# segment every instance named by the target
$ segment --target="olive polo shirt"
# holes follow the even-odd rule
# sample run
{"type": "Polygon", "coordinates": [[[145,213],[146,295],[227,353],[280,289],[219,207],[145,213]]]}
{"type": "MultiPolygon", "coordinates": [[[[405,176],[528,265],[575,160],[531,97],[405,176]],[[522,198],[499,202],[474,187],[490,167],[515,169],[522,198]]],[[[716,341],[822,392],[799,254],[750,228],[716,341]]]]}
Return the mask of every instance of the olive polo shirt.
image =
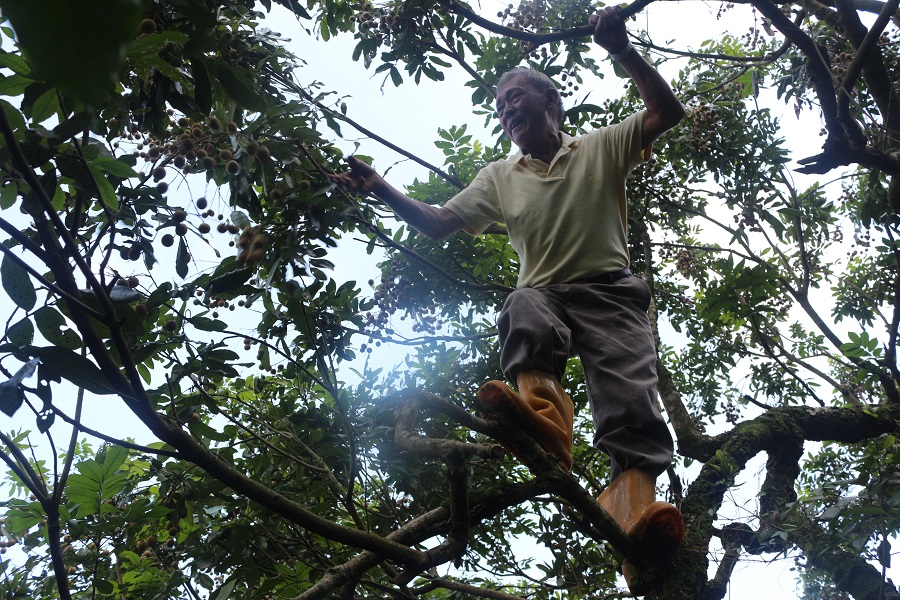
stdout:
{"type": "Polygon", "coordinates": [[[531,287],[575,281],[625,268],[629,265],[626,237],[626,205],[625,182],[627,175],[642,159],[641,137],[643,112],[639,112],[617,124],[600,128],[576,139],[562,132],[562,145],[549,165],[520,152],[506,160],[496,161],[483,168],[469,186],[446,203],[445,207],[461,219],[469,228],[479,233],[495,222],[505,223],[510,241],[521,261],[517,287],[531,287]]]}

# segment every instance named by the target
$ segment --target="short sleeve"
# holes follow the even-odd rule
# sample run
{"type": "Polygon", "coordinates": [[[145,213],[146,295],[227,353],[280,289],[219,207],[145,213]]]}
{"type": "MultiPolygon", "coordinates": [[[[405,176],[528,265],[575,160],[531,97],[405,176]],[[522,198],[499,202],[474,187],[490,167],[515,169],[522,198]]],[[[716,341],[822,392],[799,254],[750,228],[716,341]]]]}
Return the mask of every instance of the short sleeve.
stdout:
{"type": "Polygon", "coordinates": [[[496,185],[489,172],[490,166],[481,170],[468,187],[449,200],[444,206],[463,221],[467,227],[477,233],[483,232],[493,223],[503,221],[503,217],[496,185]]]}
{"type": "Polygon", "coordinates": [[[628,173],[639,164],[649,159],[651,146],[645,148],[641,146],[644,111],[639,111],[619,123],[605,127],[597,132],[602,135],[607,155],[613,158],[614,162],[619,165],[628,173]]]}

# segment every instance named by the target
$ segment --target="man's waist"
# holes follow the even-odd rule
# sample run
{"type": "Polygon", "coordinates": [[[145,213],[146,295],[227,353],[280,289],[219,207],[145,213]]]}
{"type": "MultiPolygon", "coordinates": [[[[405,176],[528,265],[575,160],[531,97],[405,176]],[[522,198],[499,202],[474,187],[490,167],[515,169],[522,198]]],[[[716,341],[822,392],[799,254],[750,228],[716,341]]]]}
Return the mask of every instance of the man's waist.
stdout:
{"type": "Polygon", "coordinates": [[[567,282],[570,284],[612,284],[619,280],[633,275],[632,271],[628,268],[624,268],[619,270],[609,272],[594,276],[579,279],[567,282]]]}

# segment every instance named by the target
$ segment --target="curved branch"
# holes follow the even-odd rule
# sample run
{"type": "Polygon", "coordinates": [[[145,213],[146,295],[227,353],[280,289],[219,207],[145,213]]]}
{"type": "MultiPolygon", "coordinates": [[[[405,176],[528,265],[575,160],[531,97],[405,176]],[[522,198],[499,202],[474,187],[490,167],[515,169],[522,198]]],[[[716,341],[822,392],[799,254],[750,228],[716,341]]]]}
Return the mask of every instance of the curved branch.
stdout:
{"type": "MultiPolygon", "coordinates": [[[[477,25],[490,32],[517,40],[530,42],[539,45],[554,42],[592,36],[596,27],[592,25],[584,25],[548,33],[534,33],[501,25],[479,15],[456,0],[438,0],[439,3],[451,11],[468,19],[477,25]]],[[[621,18],[626,19],[632,17],[654,1],[665,1],[663,0],[638,0],[621,9],[621,18]]]]}
{"type": "Polygon", "coordinates": [[[453,456],[473,456],[492,459],[500,458],[506,453],[501,446],[461,442],[456,440],[431,438],[419,435],[414,431],[423,406],[427,403],[429,407],[445,413],[457,420],[475,424],[475,418],[446,399],[422,392],[406,392],[401,394],[401,404],[395,420],[395,441],[400,447],[414,455],[425,456],[447,460],[453,456]]]}
{"type": "MultiPolygon", "coordinates": [[[[535,479],[506,488],[502,493],[477,494],[470,498],[470,521],[474,523],[491,518],[506,508],[519,504],[539,494],[547,492],[547,481],[535,479]]],[[[359,577],[366,571],[384,561],[385,557],[373,552],[363,552],[343,564],[331,569],[310,588],[292,600],[318,600],[326,597],[335,589],[340,587],[345,583],[359,577]]],[[[410,545],[422,542],[440,533],[445,527],[450,512],[448,507],[440,507],[413,519],[386,536],[389,540],[410,545]]]]}
{"type": "Polygon", "coordinates": [[[441,588],[462,593],[469,597],[475,597],[486,598],[494,600],[526,600],[525,598],[504,593],[500,591],[481,588],[471,585],[451,580],[445,577],[436,577],[434,578],[429,578],[429,583],[414,589],[417,594],[424,594],[435,589],[441,588]]]}
{"type": "Polygon", "coordinates": [[[47,540],[51,557],[55,579],[60,600],[71,600],[71,595],[68,580],[68,571],[66,567],[60,542],[61,525],[58,505],[55,502],[45,508],[47,515],[47,540]]]}
{"type": "MultiPolygon", "coordinates": [[[[688,412],[670,372],[660,359],[657,359],[658,393],[675,432],[680,452],[690,455],[703,452],[700,448],[706,445],[711,439],[701,433],[688,412]]],[[[651,303],[648,313],[656,346],[660,347],[661,341],[658,326],[658,317],[652,248],[653,244],[649,234],[649,229],[643,221],[636,220],[633,225],[643,250],[645,266],[643,275],[651,292],[651,303]]]]}
{"type": "Polygon", "coordinates": [[[754,536],[755,532],[747,525],[742,523],[726,525],[718,535],[721,541],[725,553],[716,571],[714,578],[707,582],[701,600],[721,600],[725,598],[732,573],[740,557],[744,538],[754,536]]]}
{"type": "Polygon", "coordinates": [[[431,568],[462,557],[466,549],[470,524],[469,513],[467,471],[463,457],[455,453],[448,457],[446,461],[448,469],[447,474],[449,485],[449,503],[450,513],[447,536],[444,542],[427,552],[429,561],[409,568],[395,578],[394,583],[401,586],[405,586],[419,574],[431,568]]]}
{"type": "Polygon", "coordinates": [[[437,29],[436,31],[446,45],[446,48],[433,44],[429,46],[434,50],[443,54],[453,59],[462,68],[492,97],[496,98],[496,89],[491,85],[470,65],[462,58],[459,53],[452,49],[450,44],[444,35],[443,31],[437,29]]]}
{"type": "MultiPolygon", "coordinates": [[[[761,65],[775,61],[783,55],[791,47],[792,43],[789,39],[785,39],[779,48],[763,56],[743,56],[714,53],[706,53],[687,50],[679,50],[657,45],[645,40],[640,41],[641,45],[651,50],[664,54],[699,59],[734,62],[737,63],[742,63],[748,68],[761,65]]],[[[802,19],[802,12],[795,20],[798,24],[802,19]]]]}

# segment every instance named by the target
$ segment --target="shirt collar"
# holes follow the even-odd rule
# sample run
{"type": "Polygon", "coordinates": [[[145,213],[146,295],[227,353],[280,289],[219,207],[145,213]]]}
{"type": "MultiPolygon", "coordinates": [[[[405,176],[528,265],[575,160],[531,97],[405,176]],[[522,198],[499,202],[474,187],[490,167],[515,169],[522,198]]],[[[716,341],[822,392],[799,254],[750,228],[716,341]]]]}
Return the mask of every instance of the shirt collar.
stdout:
{"type": "MultiPolygon", "coordinates": [[[[561,131],[561,147],[557,152],[552,162],[555,162],[556,158],[571,151],[579,146],[580,140],[571,136],[566,133],[561,131]]],[[[520,164],[524,165],[526,160],[530,160],[530,154],[526,156],[520,150],[508,159],[511,164],[520,164]]]]}

